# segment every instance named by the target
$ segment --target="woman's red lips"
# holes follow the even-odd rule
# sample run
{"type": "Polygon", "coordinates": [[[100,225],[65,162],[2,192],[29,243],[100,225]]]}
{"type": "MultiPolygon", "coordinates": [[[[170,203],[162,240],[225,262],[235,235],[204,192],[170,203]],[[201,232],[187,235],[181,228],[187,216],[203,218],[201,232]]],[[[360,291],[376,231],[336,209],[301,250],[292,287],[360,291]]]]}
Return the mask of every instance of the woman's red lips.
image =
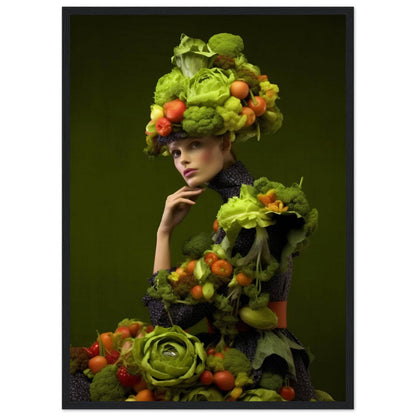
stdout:
{"type": "Polygon", "coordinates": [[[183,175],[186,177],[190,176],[191,175],[195,172],[196,172],[196,169],[186,169],[183,171],[183,175]]]}

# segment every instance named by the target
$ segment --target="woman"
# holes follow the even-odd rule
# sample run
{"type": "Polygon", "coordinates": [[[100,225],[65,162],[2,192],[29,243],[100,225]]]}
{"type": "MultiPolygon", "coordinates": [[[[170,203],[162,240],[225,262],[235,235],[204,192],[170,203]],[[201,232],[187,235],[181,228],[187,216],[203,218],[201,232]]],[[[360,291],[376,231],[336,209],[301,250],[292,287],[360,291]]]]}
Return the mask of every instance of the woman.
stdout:
{"type": "Polygon", "coordinates": [[[147,153],[151,155],[171,155],[176,168],[187,185],[167,197],[157,236],[153,275],[150,281],[153,295],[145,295],[144,302],[149,308],[152,324],[167,327],[174,325],[187,329],[204,318],[208,318],[210,333],[197,335],[207,345],[217,345],[224,336],[219,327],[218,304],[203,299],[198,302],[172,302],[168,308],[160,297],[154,296],[158,273],[162,270],[173,271],[170,253],[170,240],[174,229],[185,217],[207,186],[220,194],[225,204],[221,207],[224,213],[231,203],[242,207],[242,217],[249,203],[257,222],[226,225],[229,217],[219,214],[220,226],[215,243],[230,245],[228,259],[244,271],[255,264],[252,275],[258,276],[250,286],[253,290],[244,289],[229,280],[215,288],[227,300],[238,294],[238,307],[244,306],[248,309],[259,300],[272,311],[277,323],[263,331],[264,323],[258,325],[243,317],[234,325],[235,333],[230,330],[233,346],[243,352],[253,364],[254,370],[253,382],[255,387],[290,385],[294,390],[295,400],[310,400],[316,398],[308,373],[309,357],[301,344],[286,327],[286,307],[292,272],[292,258],[306,238],[312,233],[316,224],[316,211],[310,210],[299,185],[290,189],[264,178],[256,182],[241,162],[237,161],[232,149],[232,143],[255,137],[260,138],[260,133],[274,133],[281,127],[282,117],[276,103],[278,87],[261,74],[259,68],[247,62],[242,52],[244,44],[239,36],[228,34],[216,34],[207,43],[182,35],[181,44],[174,51],[172,61],[176,65],[172,71],[159,79],[155,93],[155,103],[152,107],[151,118],[146,130],[147,153]],[[276,191],[295,195],[304,201],[305,212],[297,211],[294,197],[289,196],[285,204],[276,197],[276,191]],[[190,74],[194,57],[199,64],[190,74]],[[231,237],[232,230],[237,230],[236,238],[231,237]],[[258,261],[251,261],[254,251],[258,261]],[[255,297],[249,297],[255,288],[255,297]],[[201,56],[206,60],[200,63],[201,56]]]}

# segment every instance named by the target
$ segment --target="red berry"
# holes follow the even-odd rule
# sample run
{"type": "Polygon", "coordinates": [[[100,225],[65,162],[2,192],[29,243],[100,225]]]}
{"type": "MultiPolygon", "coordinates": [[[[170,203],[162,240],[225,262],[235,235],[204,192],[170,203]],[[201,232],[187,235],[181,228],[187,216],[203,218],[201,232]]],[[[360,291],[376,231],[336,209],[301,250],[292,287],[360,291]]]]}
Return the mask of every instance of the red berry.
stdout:
{"type": "Polygon", "coordinates": [[[105,357],[107,360],[108,364],[115,364],[118,359],[120,355],[120,353],[118,351],[114,350],[109,353],[105,355],[105,357]]]}
{"type": "Polygon", "coordinates": [[[148,325],[146,328],[146,333],[149,333],[153,331],[154,330],[154,326],[152,325],[148,325]]]}
{"type": "Polygon", "coordinates": [[[121,385],[128,387],[132,387],[137,383],[140,381],[140,377],[137,375],[133,375],[129,374],[127,369],[123,366],[121,366],[118,370],[116,375],[121,385]]]}

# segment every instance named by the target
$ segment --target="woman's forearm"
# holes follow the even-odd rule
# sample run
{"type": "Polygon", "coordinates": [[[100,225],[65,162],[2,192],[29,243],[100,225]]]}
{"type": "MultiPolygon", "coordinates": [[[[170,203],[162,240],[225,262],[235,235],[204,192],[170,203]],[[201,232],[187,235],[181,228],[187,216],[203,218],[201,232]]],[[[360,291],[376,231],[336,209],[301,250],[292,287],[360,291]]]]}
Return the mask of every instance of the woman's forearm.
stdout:
{"type": "Polygon", "coordinates": [[[171,268],[170,243],[171,233],[163,230],[159,229],[157,233],[156,248],[155,253],[153,273],[163,269],[168,270],[171,268]]]}

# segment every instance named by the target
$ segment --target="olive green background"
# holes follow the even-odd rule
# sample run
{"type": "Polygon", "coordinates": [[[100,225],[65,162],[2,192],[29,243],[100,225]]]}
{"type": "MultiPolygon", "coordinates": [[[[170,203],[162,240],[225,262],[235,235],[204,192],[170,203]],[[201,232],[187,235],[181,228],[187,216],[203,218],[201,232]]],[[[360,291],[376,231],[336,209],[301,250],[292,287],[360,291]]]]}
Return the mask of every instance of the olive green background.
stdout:
{"type": "MultiPolygon", "coordinates": [[[[170,59],[182,33],[207,41],[216,32],[230,32],[244,37],[246,57],[280,87],[280,108],[284,115],[283,128],[273,136],[263,136],[259,144],[254,139],[234,149],[255,178],[263,176],[288,184],[304,179],[303,187],[312,206],[320,211],[319,229],[312,239],[310,247],[295,259],[292,287],[288,305],[288,326],[317,357],[310,367],[314,387],[330,392],[339,401],[345,401],[345,261],[346,242],[345,202],[345,16],[289,16],[156,15],[89,16],[73,15],[70,27],[70,339],[73,346],[87,346],[94,342],[96,331],[113,331],[121,318],[132,317],[149,320],[148,312],[141,301],[151,276],[156,232],[166,196],[185,184],[168,157],[149,161],[144,154],[144,130],[149,118],[154,88],[159,77],[171,70],[170,59]]],[[[174,263],[181,261],[181,244],[191,233],[210,229],[221,201],[219,195],[209,189],[198,201],[182,224],[175,231],[172,243],[174,263]]],[[[205,330],[203,322],[194,329],[205,330]]]]}

